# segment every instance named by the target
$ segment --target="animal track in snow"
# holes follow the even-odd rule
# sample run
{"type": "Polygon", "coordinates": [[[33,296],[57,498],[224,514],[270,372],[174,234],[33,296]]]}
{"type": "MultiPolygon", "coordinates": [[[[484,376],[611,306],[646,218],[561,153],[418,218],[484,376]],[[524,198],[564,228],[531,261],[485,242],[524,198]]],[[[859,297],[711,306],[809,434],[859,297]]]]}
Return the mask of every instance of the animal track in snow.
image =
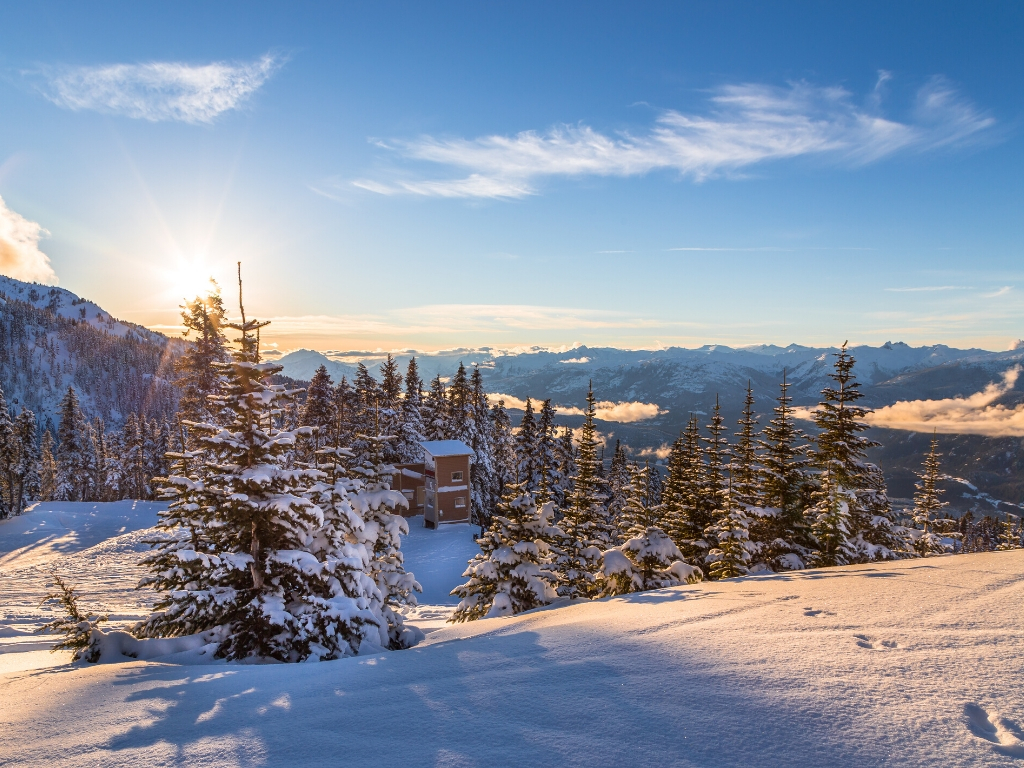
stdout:
{"type": "Polygon", "coordinates": [[[993,744],[994,751],[1003,755],[1018,758],[1024,758],[1024,737],[1019,726],[1013,721],[1000,717],[994,712],[989,712],[976,703],[968,703],[963,706],[967,727],[973,735],[993,744]]]}
{"type": "Polygon", "coordinates": [[[878,641],[866,635],[854,635],[857,645],[862,648],[873,650],[889,650],[896,649],[900,647],[896,641],[886,640],[878,641]]]}
{"type": "Polygon", "coordinates": [[[834,616],[834,613],[823,609],[814,609],[810,607],[806,607],[804,610],[804,615],[808,617],[830,616],[834,616]]]}

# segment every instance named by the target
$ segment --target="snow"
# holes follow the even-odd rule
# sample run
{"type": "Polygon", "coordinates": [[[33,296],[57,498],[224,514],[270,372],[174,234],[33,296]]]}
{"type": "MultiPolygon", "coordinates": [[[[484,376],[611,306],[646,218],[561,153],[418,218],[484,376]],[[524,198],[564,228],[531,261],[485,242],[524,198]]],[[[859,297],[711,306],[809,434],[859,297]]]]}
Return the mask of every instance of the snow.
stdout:
{"type": "MultiPolygon", "coordinates": [[[[416,766],[557,765],[647,765],[1012,766],[1024,755],[1024,691],[1019,684],[1024,647],[1024,550],[941,557],[707,582],[589,602],[564,602],[514,617],[488,619],[437,629],[413,649],[303,665],[210,664],[192,639],[176,654],[110,664],[66,665],[67,653],[51,656],[61,667],[32,669],[42,638],[27,632],[45,618],[38,606],[50,564],[78,583],[88,608],[139,613],[146,598],[135,592],[134,559],[158,504],[40,505],[23,518],[0,523],[0,648],[0,764],[16,766],[309,766],[387,764],[416,766]]],[[[403,545],[407,564],[424,587],[423,604],[453,605],[446,591],[459,582],[478,528],[458,525],[431,531],[414,517],[403,545]]]]}
{"type": "Polygon", "coordinates": [[[437,458],[442,457],[474,455],[473,449],[462,441],[456,440],[437,440],[435,441],[424,441],[420,443],[424,450],[432,457],[437,458]]]}

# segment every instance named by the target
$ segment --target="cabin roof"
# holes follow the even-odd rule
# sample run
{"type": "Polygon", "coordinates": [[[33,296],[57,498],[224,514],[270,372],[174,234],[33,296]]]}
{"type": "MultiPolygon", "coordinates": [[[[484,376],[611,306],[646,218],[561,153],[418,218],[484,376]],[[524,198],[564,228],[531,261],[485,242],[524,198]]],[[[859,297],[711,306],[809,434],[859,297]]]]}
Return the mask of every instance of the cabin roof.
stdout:
{"type": "Polygon", "coordinates": [[[439,440],[437,441],[424,441],[420,443],[424,450],[434,458],[452,456],[461,456],[474,454],[473,449],[461,441],[455,440],[439,440]]]}

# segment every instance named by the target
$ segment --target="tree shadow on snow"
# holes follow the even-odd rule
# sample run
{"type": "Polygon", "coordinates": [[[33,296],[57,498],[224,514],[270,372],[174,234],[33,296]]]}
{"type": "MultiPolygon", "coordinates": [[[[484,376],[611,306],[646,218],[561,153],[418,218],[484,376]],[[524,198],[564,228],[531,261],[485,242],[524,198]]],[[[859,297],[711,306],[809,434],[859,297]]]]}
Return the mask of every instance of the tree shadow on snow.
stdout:
{"type": "Polygon", "coordinates": [[[672,648],[623,633],[563,626],[551,631],[558,641],[549,651],[536,631],[509,632],[441,642],[405,651],[310,665],[180,667],[148,666],[126,670],[116,686],[133,686],[125,701],[143,714],[137,723],[99,747],[110,753],[156,746],[173,748],[169,764],[182,766],[214,757],[217,764],[321,766],[345,764],[463,765],[631,765],[870,764],[843,736],[856,714],[854,708],[824,717],[812,706],[798,706],[799,693],[790,682],[767,689],[763,679],[681,647],[672,648]]]}

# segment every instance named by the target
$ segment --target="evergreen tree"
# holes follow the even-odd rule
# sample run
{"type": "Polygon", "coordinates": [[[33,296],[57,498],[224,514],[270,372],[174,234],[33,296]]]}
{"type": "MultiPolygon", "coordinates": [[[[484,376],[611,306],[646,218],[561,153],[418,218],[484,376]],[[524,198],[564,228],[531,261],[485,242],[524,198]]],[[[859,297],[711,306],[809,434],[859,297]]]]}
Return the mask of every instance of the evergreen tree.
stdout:
{"type": "MultiPolygon", "coordinates": [[[[836,357],[833,373],[828,376],[836,383],[822,390],[823,398],[815,415],[815,422],[819,430],[812,458],[820,476],[830,474],[830,484],[854,494],[848,498],[850,539],[857,551],[856,561],[894,558],[905,545],[894,525],[881,471],[875,466],[865,461],[866,450],[878,444],[861,435],[869,426],[863,421],[869,410],[855,404],[863,396],[853,373],[855,359],[848,353],[845,341],[836,357]]],[[[825,492],[823,487],[816,498],[822,499],[825,492]]]]}
{"type": "Polygon", "coordinates": [[[326,367],[322,364],[315,372],[306,391],[306,399],[299,416],[300,424],[315,428],[313,434],[304,441],[303,459],[315,462],[317,453],[323,447],[331,443],[336,424],[336,411],[333,381],[326,367]]]}
{"type": "Polygon", "coordinates": [[[741,504],[733,504],[731,490],[727,488],[722,509],[716,512],[716,521],[711,527],[708,538],[717,542],[717,546],[709,551],[707,558],[709,565],[709,574],[712,579],[734,578],[748,574],[751,559],[749,537],[749,519],[745,509],[741,504]]]}
{"type": "Polygon", "coordinates": [[[208,422],[215,416],[210,410],[209,395],[218,393],[222,381],[216,365],[229,359],[223,329],[226,320],[223,303],[216,283],[211,280],[211,289],[205,298],[197,297],[183,306],[181,314],[186,338],[193,334],[192,342],[175,362],[177,377],[175,384],[182,391],[177,410],[183,422],[208,422]]]}
{"type": "Polygon", "coordinates": [[[705,461],[703,505],[714,510],[722,510],[725,506],[726,484],[725,470],[730,461],[730,454],[728,440],[725,436],[725,426],[718,395],[712,413],[711,423],[706,426],[710,436],[701,440],[707,445],[704,451],[705,461]]]}
{"type": "Polygon", "coordinates": [[[39,496],[40,500],[47,501],[56,499],[58,473],[54,454],[53,431],[44,428],[41,446],[40,469],[40,487],[39,496]]]}
{"type": "Polygon", "coordinates": [[[473,425],[472,391],[464,365],[460,362],[456,374],[452,379],[448,388],[448,397],[447,420],[445,431],[445,439],[459,440],[468,445],[472,445],[473,439],[472,433],[473,425]]]}
{"type": "Polygon", "coordinates": [[[591,384],[587,397],[587,410],[580,440],[576,474],[573,479],[573,490],[563,514],[560,527],[566,535],[553,564],[559,579],[558,594],[571,598],[596,596],[600,590],[598,580],[602,551],[612,543],[614,532],[607,518],[604,504],[606,497],[602,492],[598,464],[598,440],[594,422],[596,407],[591,384]]]}
{"type": "Polygon", "coordinates": [[[941,538],[934,532],[934,522],[937,515],[948,504],[941,500],[942,490],[937,486],[942,477],[939,457],[937,436],[933,434],[930,450],[925,460],[923,470],[918,475],[920,479],[915,486],[913,517],[915,525],[920,532],[915,539],[914,548],[921,557],[948,551],[941,538]]]}
{"type": "Polygon", "coordinates": [[[17,461],[15,467],[15,475],[17,479],[18,487],[14,502],[13,513],[20,514],[26,506],[40,497],[41,489],[41,456],[37,436],[38,432],[36,417],[31,410],[23,409],[16,419],[14,425],[14,433],[17,451],[17,461]]]}
{"type": "Polygon", "coordinates": [[[17,491],[17,483],[15,476],[17,457],[17,442],[15,428],[2,389],[0,389],[0,519],[7,518],[14,510],[14,501],[17,491]]]}
{"type": "Polygon", "coordinates": [[[392,436],[394,439],[384,443],[384,460],[389,463],[401,463],[404,452],[401,445],[402,410],[401,405],[403,380],[394,357],[389,353],[381,368],[381,374],[379,410],[379,429],[381,435],[392,436]]]}
{"type": "Polygon", "coordinates": [[[87,469],[89,449],[87,427],[75,390],[70,386],[59,404],[60,421],[57,448],[54,458],[56,467],[54,496],[55,500],[82,501],[88,497],[89,479],[87,469]]]}
{"type": "Polygon", "coordinates": [[[773,410],[773,417],[763,430],[758,444],[762,450],[760,475],[761,485],[759,504],[767,514],[755,517],[751,523],[750,533],[757,558],[777,570],[801,567],[813,544],[804,514],[806,503],[807,463],[803,432],[796,427],[792,411],[792,397],[787,393],[790,385],[784,370],[777,404],[773,410]]]}
{"type": "Polygon", "coordinates": [[[566,501],[571,495],[573,486],[572,482],[578,471],[576,460],[576,451],[573,443],[572,432],[567,425],[556,443],[556,458],[558,465],[558,471],[559,481],[556,486],[551,489],[554,501],[559,508],[564,507],[566,501]]]}
{"type": "Polygon", "coordinates": [[[811,530],[817,545],[810,558],[810,564],[814,567],[828,567],[850,564],[857,560],[858,552],[851,535],[851,507],[856,501],[855,495],[837,482],[830,469],[826,469],[821,481],[821,490],[816,494],[817,502],[810,512],[812,521],[811,530]]]}
{"type": "Polygon", "coordinates": [[[539,492],[543,487],[545,498],[538,500],[545,502],[554,498],[557,494],[557,490],[564,482],[559,465],[559,459],[556,446],[557,438],[555,420],[555,409],[550,398],[543,401],[537,423],[537,440],[535,456],[535,462],[537,466],[537,475],[534,481],[539,492]]]}
{"type": "Polygon", "coordinates": [[[473,519],[480,525],[482,530],[490,525],[490,517],[500,498],[494,491],[497,481],[497,470],[494,463],[493,433],[487,396],[483,386],[483,377],[479,368],[475,366],[471,378],[471,401],[472,427],[470,431],[471,442],[470,446],[473,450],[473,459],[470,469],[472,488],[472,509],[473,519]]]}
{"type": "Polygon", "coordinates": [[[471,560],[464,575],[469,580],[451,592],[462,599],[449,621],[461,622],[482,618],[512,615],[547,604],[557,596],[555,589],[556,577],[547,564],[552,552],[551,543],[557,544],[562,532],[552,525],[553,504],[549,502],[538,508],[536,501],[525,489],[524,482],[511,486],[492,517],[489,529],[477,540],[482,552],[471,560]]]}
{"type": "Polygon", "coordinates": [[[677,441],[678,455],[673,463],[670,455],[670,475],[671,497],[667,502],[668,523],[671,536],[689,561],[702,563],[711,545],[705,540],[705,532],[714,521],[713,515],[715,508],[711,502],[713,497],[707,492],[706,467],[704,462],[698,423],[696,416],[692,414],[679,442],[677,441]],[[673,467],[678,475],[672,479],[673,467]]]}
{"type": "Polygon", "coordinates": [[[749,380],[742,415],[738,422],[740,430],[734,434],[737,439],[730,465],[730,472],[732,479],[732,503],[754,506],[760,503],[760,467],[757,454],[757,429],[758,423],[754,411],[755,401],[751,384],[749,380]]]}
{"type": "Polygon", "coordinates": [[[431,383],[431,387],[423,403],[422,418],[424,426],[424,435],[428,441],[442,440],[447,439],[448,409],[448,400],[446,390],[439,373],[431,383]]]}
{"type": "MultiPolygon", "coordinates": [[[[296,433],[281,431],[276,425],[281,407],[295,395],[269,380],[282,366],[261,362],[257,333],[265,324],[245,317],[239,275],[241,322],[227,325],[241,333],[232,362],[217,364],[224,378],[221,392],[209,398],[223,420],[222,425],[196,424],[193,428],[199,449],[206,453],[199,475],[202,484],[198,514],[204,516],[200,550],[178,550],[177,559],[199,560],[198,573],[179,575],[155,562],[154,585],[167,590],[156,613],[136,629],[142,635],[186,634],[216,628],[223,634],[216,655],[229,659],[270,658],[295,662],[320,655],[332,642],[322,633],[324,604],[336,596],[337,581],[309,551],[310,536],[322,520],[322,512],[309,499],[309,487],[320,476],[316,470],[286,467],[287,456],[295,444],[296,433]]],[[[171,511],[164,517],[171,529],[166,548],[179,547],[171,511]]],[[[168,483],[167,492],[172,495],[190,486],[168,483]]]]}
{"type": "Polygon", "coordinates": [[[491,407],[490,415],[491,425],[493,465],[495,470],[494,483],[492,490],[492,498],[502,498],[512,486],[516,484],[517,468],[516,439],[511,426],[511,421],[505,408],[503,400],[500,400],[491,407]]]}
{"type": "Polygon", "coordinates": [[[526,404],[523,417],[516,433],[517,451],[517,482],[524,483],[526,490],[532,493],[537,490],[539,477],[539,462],[536,452],[538,435],[532,400],[528,397],[526,404]]]}
{"type": "Polygon", "coordinates": [[[617,534],[616,541],[621,541],[620,535],[630,526],[623,523],[620,519],[630,496],[631,483],[633,479],[631,469],[620,441],[616,440],[607,478],[609,491],[608,508],[608,518],[616,526],[617,534]]]}
{"type": "Polygon", "coordinates": [[[999,542],[995,549],[1002,551],[1013,550],[1021,547],[1021,528],[1015,521],[1015,517],[1019,523],[1019,518],[1007,512],[1005,521],[1001,524],[1001,528],[999,536],[999,542]]]}
{"type": "Polygon", "coordinates": [[[409,362],[405,378],[405,392],[401,407],[401,423],[398,433],[397,450],[401,463],[418,463],[425,460],[421,443],[425,439],[424,434],[425,429],[422,414],[422,381],[419,376],[416,360],[413,356],[409,362]]]}

